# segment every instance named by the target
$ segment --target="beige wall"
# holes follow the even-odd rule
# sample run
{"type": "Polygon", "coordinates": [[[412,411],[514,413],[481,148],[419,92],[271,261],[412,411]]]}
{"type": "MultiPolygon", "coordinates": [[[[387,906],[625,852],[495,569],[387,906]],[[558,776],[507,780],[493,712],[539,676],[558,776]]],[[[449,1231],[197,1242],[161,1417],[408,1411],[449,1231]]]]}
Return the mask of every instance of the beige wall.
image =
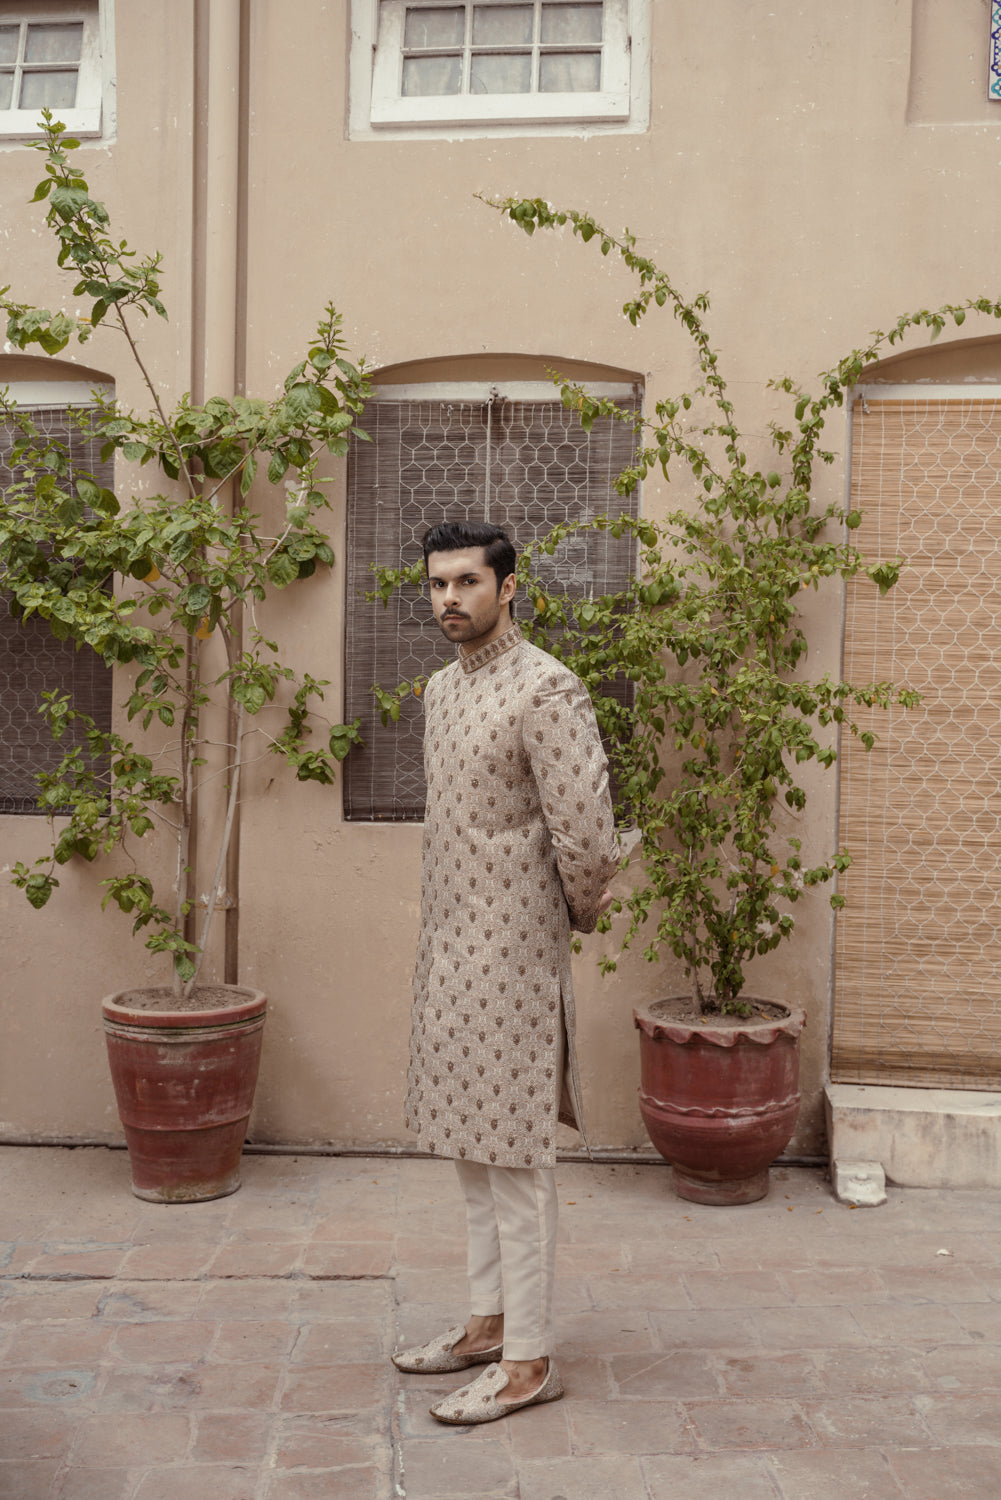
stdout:
{"type": "MultiPolygon", "coordinates": [[[[162,248],[171,325],[148,330],[154,370],[175,393],[234,367],[231,289],[245,301],[246,389],[268,394],[295,360],[328,297],[342,310],[350,343],[375,366],[493,353],[582,360],[643,372],[649,404],[692,381],[689,352],[667,313],[633,330],[619,311],[631,285],[621,267],[564,236],[523,237],[476,199],[476,193],[541,195],[631,230],[685,291],[711,290],[711,327],[746,433],[759,444],[778,409],[763,382],[786,373],[804,381],[906,309],[998,291],[996,249],[1001,233],[997,167],[1001,111],[971,85],[971,49],[986,57],[987,5],[971,0],[849,0],[837,7],[769,0],[707,8],[702,0],[652,0],[652,126],[645,135],[348,141],[345,130],[349,18],[347,0],[297,0],[296,7],[212,0],[212,11],[186,0],[117,4],[118,139],[85,152],[92,183],[135,244],[162,248]],[[196,195],[193,161],[208,162],[228,192],[237,178],[240,13],[249,27],[248,169],[241,218],[213,194],[196,195]],[[232,221],[246,225],[245,242],[226,239],[227,269],[218,238],[232,221]],[[196,109],[195,81],[208,78],[205,109],[196,109]],[[193,334],[191,307],[208,308],[193,334]]],[[[265,1141],[401,1144],[400,1101],[406,1054],[409,974],[417,924],[419,828],[344,824],[337,790],[288,785],[271,763],[254,769],[241,825],[240,977],[266,988],[273,1001],[254,1134],[265,1141]]],[[[99,994],[148,973],[147,954],[127,939],[126,924],[82,899],[95,873],[73,871],[44,914],[0,881],[0,1002],[3,1006],[0,1138],[116,1135],[96,1013],[99,994]]],[[[593,1143],[624,1148],[646,1140],[635,1105],[637,1069],[630,1005],[678,987],[671,964],[630,959],[611,980],[598,978],[593,938],[576,967],[585,1083],[593,1143]]],[[[831,917],[822,893],[800,904],[797,939],[755,972],[755,988],[807,1006],[803,1117],[792,1150],[820,1150],[831,975],[831,917]]],[[[41,247],[40,214],[24,205],[40,172],[33,154],[0,151],[2,277],[27,298],[53,306],[66,298],[41,247]]],[[[283,596],[287,625],[308,666],[340,692],[344,573],[338,566],[330,580],[283,596]]],[[[810,600],[811,672],[839,670],[838,596],[810,600]]],[[[835,837],[835,778],[818,776],[806,829],[811,852],[827,853],[835,837]]],[[[141,397],[109,333],[82,352],[133,403],[141,397]]],[[[43,832],[35,819],[2,820],[0,864],[28,856],[43,832]]],[[[828,436],[840,459],[822,478],[823,498],[843,493],[845,427],[835,422],[828,436]]],[[[992,360],[952,340],[950,380],[992,360]]],[[[334,543],[344,556],[343,475],[335,486],[334,543]]],[[[649,483],[642,503],[653,514],[667,503],[663,487],[649,483]]],[[[992,331],[969,321],[973,340],[992,331]]]]}

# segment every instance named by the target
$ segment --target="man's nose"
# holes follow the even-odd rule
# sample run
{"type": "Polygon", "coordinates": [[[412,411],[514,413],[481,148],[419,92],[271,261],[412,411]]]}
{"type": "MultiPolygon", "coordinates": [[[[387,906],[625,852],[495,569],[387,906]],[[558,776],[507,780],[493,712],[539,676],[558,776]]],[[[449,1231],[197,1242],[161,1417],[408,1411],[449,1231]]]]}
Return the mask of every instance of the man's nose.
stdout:
{"type": "Polygon", "coordinates": [[[445,590],[444,599],[445,605],[454,604],[458,603],[460,596],[457,585],[452,583],[448,583],[445,590]]]}

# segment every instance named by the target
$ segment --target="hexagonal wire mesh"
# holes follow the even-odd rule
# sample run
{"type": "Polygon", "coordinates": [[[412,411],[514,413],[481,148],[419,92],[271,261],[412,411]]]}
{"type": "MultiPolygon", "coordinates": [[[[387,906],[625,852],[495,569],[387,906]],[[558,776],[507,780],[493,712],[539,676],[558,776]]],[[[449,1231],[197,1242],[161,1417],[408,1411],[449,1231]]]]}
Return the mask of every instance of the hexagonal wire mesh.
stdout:
{"type": "Polygon", "coordinates": [[[902,554],[908,563],[899,583],[884,599],[870,583],[854,583],[848,590],[844,670],[848,680],[905,683],[923,695],[919,709],[864,716],[879,739],[868,755],[846,734],[842,746],[840,836],[855,860],[840,885],[848,904],[839,916],[832,1075],[837,1081],[987,1089],[1001,1084],[1001,933],[996,915],[1001,894],[999,747],[1001,743],[1001,399],[963,390],[960,400],[927,389],[906,399],[866,397],[856,404],[853,437],[853,503],[864,511],[858,545],[873,559],[902,554]]]}
{"type": "MultiPolygon", "coordinates": [[[[24,621],[11,614],[10,599],[0,589],[0,813],[38,813],[36,775],[56,767],[68,747],[85,744],[83,733],[68,730],[61,741],[55,743],[38,711],[43,691],[53,689],[69,692],[75,707],[93,717],[104,731],[111,727],[112,673],[89,648],[77,650],[73,642],[55,640],[44,621],[35,615],[24,621]]],[[[69,419],[65,408],[24,406],[39,430],[69,445],[72,464],[109,488],[113,482],[113,463],[101,464],[98,441],[85,437],[69,419]]],[[[0,495],[24,473],[9,466],[13,434],[7,425],[0,422],[0,495]]]]}
{"type": "MultiPolygon", "coordinates": [[[[350,819],[417,820],[423,818],[426,790],[423,766],[423,709],[418,699],[405,699],[399,723],[383,728],[371,690],[373,682],[386,687],[432,672],[454,658],[454,649],[435,627],[428,600],[414,587],[397,592],[386,609],[363,599],[372,586],[371,563],[393,567],[421,560],[421,539],[430,526],[446,519],[488,520],[505,528],[519,548],[570,518],[588,519],[606,513],[636,514],[638,497],[621,498],[614,490],[613,479],[633,458],[635,439],[629,425],[607,418],[596,421],[589,434],[544,384],[510,391],[462,386],[451,396],[421,399],[384,386],[362,419],[374,442],[355,444],[348,466],[348,595],[345,666],[347,719],[361,717],[365,748],[352,751],[344,768],[345,816],[350,819]]],[[[632,544],[599,532],[567,541],[538,570],[550,591],[595,595],[624,586],[635,562],[632,544]]],[[[641,392],[631,387],[604,390],[630,409],[640,405],[641,392]]],[[[623,684],[612,684],[608,691],[625,692],[623,684]]]]}

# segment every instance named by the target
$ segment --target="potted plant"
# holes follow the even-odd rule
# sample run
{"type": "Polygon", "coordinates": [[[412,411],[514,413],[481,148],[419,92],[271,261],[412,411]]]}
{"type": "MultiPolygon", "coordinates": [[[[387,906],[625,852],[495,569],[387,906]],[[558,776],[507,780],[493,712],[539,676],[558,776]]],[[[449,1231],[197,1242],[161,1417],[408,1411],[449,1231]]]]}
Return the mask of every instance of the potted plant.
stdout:
{"type": "MultiPolygon", "coordinates": [[[[676,1192],[698,1203],[751,1202],[768,1192],[768,1166],[791,1139],[798,1113],[799,1036],[806,1019],[803,1008],[745,993],[745,965],[794,936],[796,904],[807,891],[830,882],[851,863],[848,851],[806,859],[798,831],[807,799],[801,768],[835,766],[839,733],[855,734],[868,751],[876,738],[853,717],[855,710],[914,704],[915,694],[885,682],[865,685],[805,676],[807,644],[800,607],[804,591],[863,574],[884,593],[897,581],[902,559],[868,564],[851,541],[861,514],[814,499],[814,467],[836,457],[820,447],[826,417],[886,344],[896,343],[910,327],[962,324],[969,309],[1001,317],[1001,304],[982,299],[905,316],[823,374],[815,397],[786,378],[770,385],[793,402],[792,420],[770,428],[770,465],[752,461],[705,325],[708,297],[685,299],[662,270],[637,251],[634,236],[610,234],[585,212],[556,210],[543,200],[509,199],[492,204],[527,233],[566,226],[583,241],[621,257],[640,285],[622,309],[633,326],[653,307],[666,307],[688,335],[700,374],[693,389],[659,402],[647,420],[554,375],[565,402],[588,428],[599,415],[631,422],[637,433],[636,461],[617,480],[624,495],[655,469],[685,484],[684,504],[658,521],[608,515],[586,524],[634,542],[639,566],[625,591],[595,599],[558,595],[532,568],[539,552],[550,555],[580,526],[562,525],[523,551],[521,581],[536,610],[521,628],[583,678],[592,694],[618,786],[618,816],[638,832],[638,875],[618,910],[627,912],[619,950],[641,941],[651,963],[666,949],[682,962],[690,990],[634,1011],[641,1047],[640,1112],[656,1147],[672,1164],[676,1192]],[[631,685],[625,702],[606,692],[615,677],[631,685]]],[[[376,598],[419,579],[419,568],[379,571],[376,598]]],[[[398,713],[398,698],[421,685],[405,683],[382,697],[384,719],[398,713]]],[[[603,972],[615,969],[615,956],[604,955],[603,972]]]]}
{"type": "Polygon", "coordinates": [[[198,984],[215,917],[226,902],[227,865],[244,766],[261,748],[285,760],[297,779],[328,783],[358,733],[357,725],[329,724],[314,738],[314,700],[322,700],[325,681],[284,663],[278,641],[257,627],[256,606],[335,561],[318,516],[328,502],[317,469],[322,454],[343,455],[368,391],[366,376],[346,356],[337,313],[329,305],[306,354],[274,399],[215,396],[198,406],[185,396],[169,408],[152,378],[137,336],[140,318],[167,315],[160,300],[160,256],[138,256],[113,235],[105,206],[91,197],[63,125],[44,111],[45,174],[36,191],[86,314],[51,313],[1,296],[10,344],[23,351],[37,342],[50,357],[105,324],[116,326],[149,394],[150,412],[130,413],[100,394],[73,419],[115,464],[114,489],[73,467],[67,446],[38,431],[29,414],[0,395],[0,417],[15,436],[0,521],[0,583],[17,613],[43,617],[54,635],[97,653],[124,687],[122,718],[140,726],[133,740],[80,714],[63,694],[47,694],[43,710],[54,735],[70,742],[59,766],[39,778],[39,807],[51,817],[51,855],[13,868],[13,879],[36,909],[46,905],[68,860],[105,858],[126,847],[103,883],[105,898],[133,917],[133,930],[172,967],[171,982],[151,991],[124,990],[103,1003],[109,1053],[138,1196],[165,1201],[190,1201],[234,1191],[259,1056],[266,997],[247,988],[198,984]],[[138,863],[143,841],[156,827],[175,843],[173,892],[162,891],[138,863]],[[284,486],[280,521],[272,525],[246,503],[260,466],[271,486],[284,486]],[[194,833],[208,884],[200,902],[191,853],[194,833]],[[224,806],[209,818],[213,785],[225,788],[224,806]],[[152,493],[145,469],[157,470],[162,492],[152,493]]]}

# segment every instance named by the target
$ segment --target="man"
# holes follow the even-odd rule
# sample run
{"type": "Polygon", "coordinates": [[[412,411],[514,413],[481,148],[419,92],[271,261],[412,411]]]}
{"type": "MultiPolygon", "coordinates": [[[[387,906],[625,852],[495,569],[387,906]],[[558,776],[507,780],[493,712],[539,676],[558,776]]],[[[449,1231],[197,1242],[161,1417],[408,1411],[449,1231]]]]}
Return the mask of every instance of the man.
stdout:
{"type": "Polygon", "coordinates": [[[454,1159],[466,1202],[471,1317],[424,1346],[392,1356],[403,1371],[438,1373],[489,1364],[482,1376],[430,1409],[439,1420],[461,1424],[494,1420],[529,1405],[559,1399],[564,1391],[552,1355],[552,1309],[557,1213],[555,1170],[557,1118],[582,1129],[570,960],[571,928],[590,933],[612,898],[605,886],[619,862],[606,767],[592,705],[583,684],[563,665],[525,640],[511,618],[516,554],[507,534],[491,525],[450,521],[429,530],[422,543],[434,615],[444,635],[458,645],[458,659],[430,679],[425,692],[425,763],[428,792],[422,860],[422,924],[416,965],[406,1119],[423,1149],[454,1159]]]}

